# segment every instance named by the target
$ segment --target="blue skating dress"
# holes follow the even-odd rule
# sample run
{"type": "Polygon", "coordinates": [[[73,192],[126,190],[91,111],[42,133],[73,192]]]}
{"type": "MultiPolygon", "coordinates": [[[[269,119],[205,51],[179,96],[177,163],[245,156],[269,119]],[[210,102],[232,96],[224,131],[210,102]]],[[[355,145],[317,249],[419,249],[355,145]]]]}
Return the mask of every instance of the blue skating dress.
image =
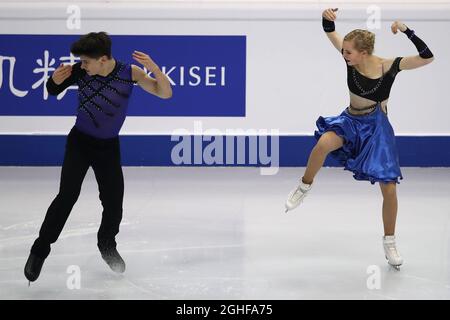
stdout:
{"type": "Polygon", "coordinates": [[[364,109],[371,110],[362,115],[351,114],[351,106],[347,108],[338,116],[324,117],[320,116],[316,122],[317,128],[314,135],[317,140],[327,131],[332,131],[344,139],[344,146],[330,153],[332,157],[336,159],[343,165],[345,170],[353,171],[353,177],[357,180],[366,180],[372,183],[379,182],[392,182],[399,183],[399,179],[403,179],[400,167],[394,132],[386,114],[382,111],[381,102],[389,97],[389,92],[396,75],[400,71],[399,64],[402,57],[397,57],[394,61],[391,68],[381,78],[373,79],[365,77],[357,71],[354,67],[347,65],[347,81],[350,91],[358,95],[378,102],[370,107],[364,109]]]}

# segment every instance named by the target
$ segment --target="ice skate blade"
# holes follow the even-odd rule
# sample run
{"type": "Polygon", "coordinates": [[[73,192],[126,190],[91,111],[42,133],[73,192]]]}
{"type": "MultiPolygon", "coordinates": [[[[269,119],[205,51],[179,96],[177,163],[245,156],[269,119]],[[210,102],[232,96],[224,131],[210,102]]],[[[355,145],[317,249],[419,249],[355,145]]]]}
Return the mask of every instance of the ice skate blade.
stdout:
{"type": "MultiPolygon", "coordinates": [[[[397,271],[400,271],[400,266],[402,265],[393,265],[388,262],[388,265],[397,271]]],[[[385,256],[386,260],[388,260],[387,256],[385,256]]]]}
{"type": "Polygon", "coordinates": [[[397,271],[400,271],[400,265],[395,265],[389,264],[389,266],[390,266],[397,271]]]}

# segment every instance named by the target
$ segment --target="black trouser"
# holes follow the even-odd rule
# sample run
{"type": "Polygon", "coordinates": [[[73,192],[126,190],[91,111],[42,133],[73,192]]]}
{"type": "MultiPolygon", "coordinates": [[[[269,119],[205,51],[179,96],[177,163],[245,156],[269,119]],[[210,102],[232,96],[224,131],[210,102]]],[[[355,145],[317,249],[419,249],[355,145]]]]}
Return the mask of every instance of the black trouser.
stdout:
{"type": "Polygon", "coordinates": [[[64,160],[62,168],[59,192],[49,207],[37,239],[32,246],[31,252],[42,258],[46,258],[50,252],[50,245],[57,240],[73,207],[79,197],[81,186],[88,169],[92,166],[99,188],[99,195],[103,208],[102,218],[97,237],[100,250],[116,247],[115,237],[119,231],[119,227],[122,217],[122,208],[124,189],[123,175],[121,166],[119,138],[103,139],[98,139],[81,132],[74,127],[69,134],[67,138],[64,160]]]}

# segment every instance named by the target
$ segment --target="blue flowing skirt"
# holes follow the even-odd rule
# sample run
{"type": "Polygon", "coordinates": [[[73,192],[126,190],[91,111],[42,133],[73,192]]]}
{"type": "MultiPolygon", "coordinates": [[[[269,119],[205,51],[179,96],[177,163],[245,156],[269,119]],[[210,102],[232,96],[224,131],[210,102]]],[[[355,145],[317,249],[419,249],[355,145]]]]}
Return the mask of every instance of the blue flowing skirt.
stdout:
{"type": "Polygon", "coordinates": [[[344,145],[340,148],[330,153],[332,157],[340,162],[344,167],[344,169],[353,172],[353,177],[357,180],[364,180],[369,181],[373,184],[376,182],[391,182],[400,183],[398,179],[403,179],[399,164],[398,152],[396,147],[394,131],[388,120],[387,116],[381,109],[381,105],[378,103],[375,110],[365,115],[353,115],[348,112],[347,107],[339,116],[325,117],[319,117],[316,123],[318,130],[315,131],[315,137],[318,141],[322,134],[328,131],[332,131],[344,139],[344,145]]]}

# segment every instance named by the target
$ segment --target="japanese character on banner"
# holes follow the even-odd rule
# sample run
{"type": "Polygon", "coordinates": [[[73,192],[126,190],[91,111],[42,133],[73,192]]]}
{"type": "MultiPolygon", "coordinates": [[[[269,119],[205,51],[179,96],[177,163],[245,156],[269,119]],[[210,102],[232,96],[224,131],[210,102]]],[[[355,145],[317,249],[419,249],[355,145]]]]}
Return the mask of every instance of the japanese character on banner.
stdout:
{"type": "MultiPolygon", "coordinates": [[[[49,56],[49,51],[45,49],[44,54],[44,59],[37,59],[36,62],[41,67],[33,69],[33,73],[42,73],[41,79],[35,82],[32,86],[33,89],[35,89],[42,85],[43,85],[43,96],[44,100],[48,100],[48,93],[46,87],[50,72],[55,71],[55,62],[56,62],[54,58],[50,59],[49,56]]],[[[62,57],[59,59],[62,63],[65,61],[70,64],[74,64],[78,59],[71,54],[67,57],[62,57]]],[[[69,86],[69,87],[59,94],[56,99],[61,100],[65,95],[68,89],[73,90],[78,88],[78,86],[69,86]]]]}
{"type": "Polygon", "coordinates": [[[27,95],[28,91],[23,91],[15,88],[14,85],[14,68],[16,60],[16,58],[12,56],[0,56],[0,89],[1,89],[3,82],[3,61],[5,60],[9,61],[10,66],[9,75],[9,88],[12,93],[16,96],[19,97],[23,97],[27,95]]]}
{"type": "Polygon", "coordinates": [[[37,88],[41,85],[43,85],[43,96],[44,100],[48,100],[48,93],[46,88],[46,84],[48,80],[49,76],[49,72],[53,72],[56,68],[52,67],[55,63],[55,59],[53,57],[49,62],[49,54],[48,50],[44,50],[44,60],[40,59],[35,60],[40,67],[41,68],[34,68],[33,73],[37,74],[41,73],[43,74],[40,80],[36,81],[32,86],[32,90],[37,88]]]}

